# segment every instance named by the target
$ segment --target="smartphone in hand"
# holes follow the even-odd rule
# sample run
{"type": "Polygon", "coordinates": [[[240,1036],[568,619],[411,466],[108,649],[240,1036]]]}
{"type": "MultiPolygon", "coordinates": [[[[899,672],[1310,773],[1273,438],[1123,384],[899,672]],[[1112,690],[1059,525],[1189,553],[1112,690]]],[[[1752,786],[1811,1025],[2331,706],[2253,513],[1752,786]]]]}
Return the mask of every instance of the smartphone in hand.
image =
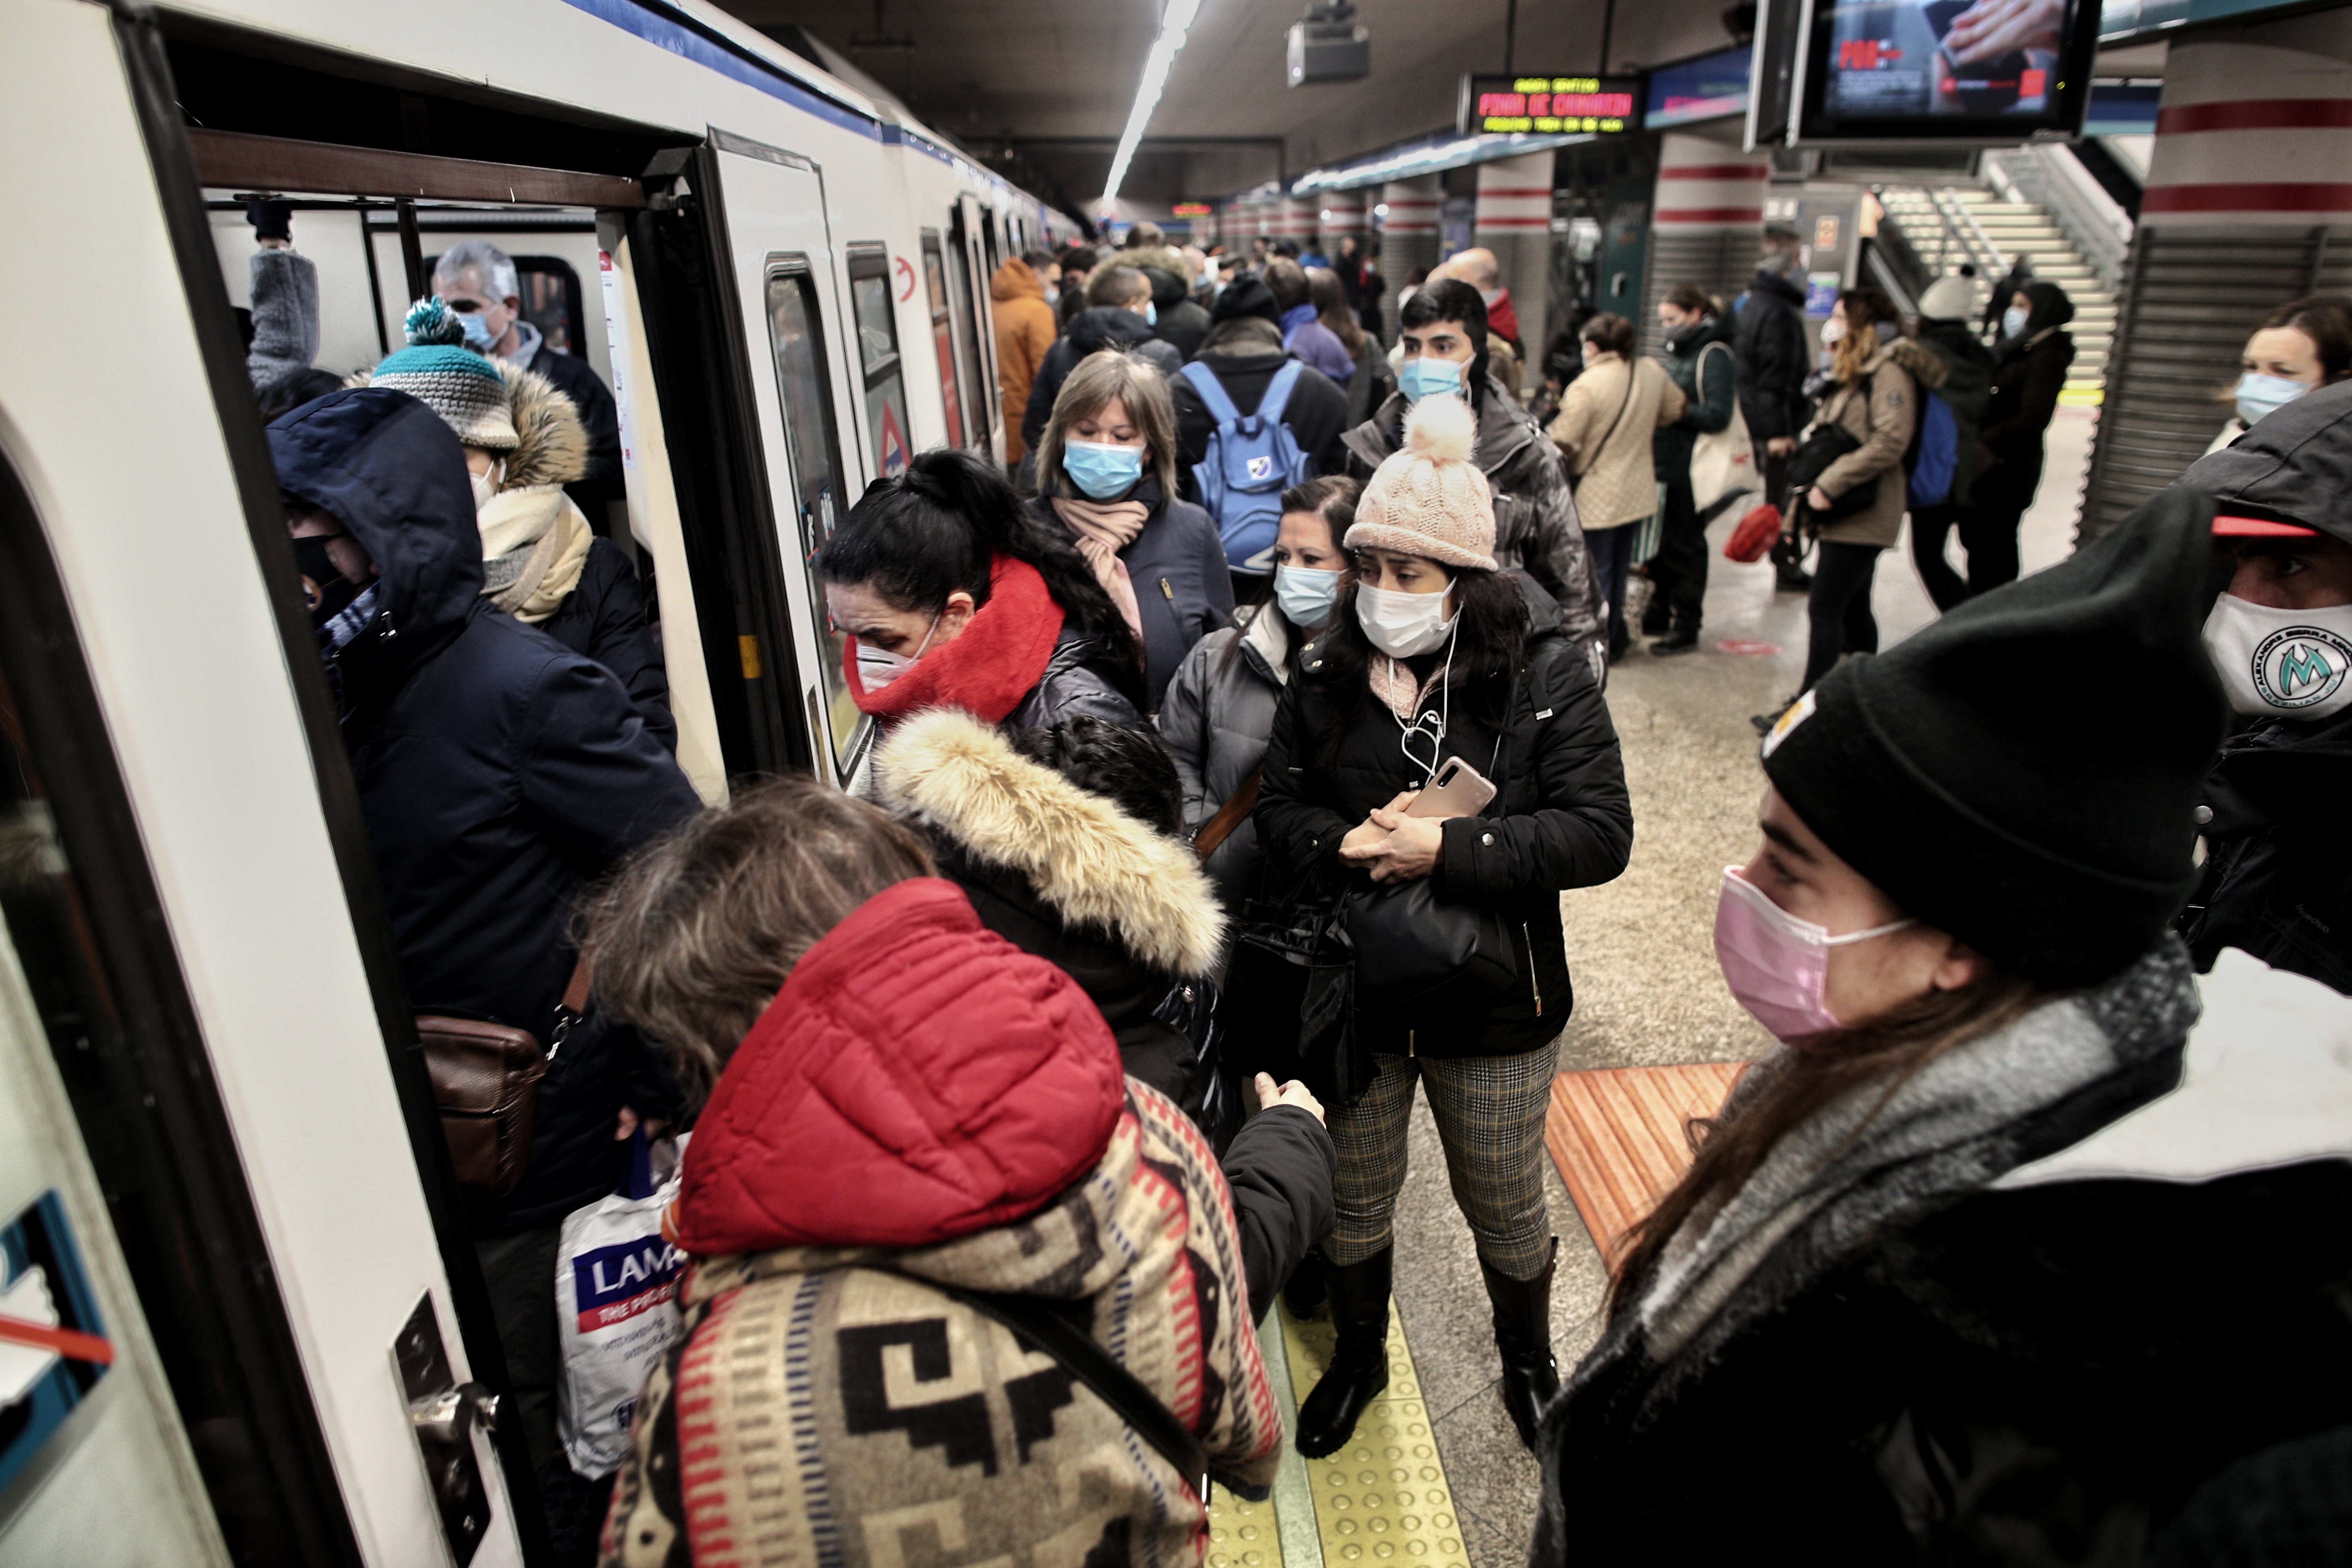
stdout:
{"type": "Polygon", "coordinates": [[[1405,809],[1405,815],[1427,818],[1444,818],[1475,816],[1496,796],[1496,786],[1462,758],[1451,756],[1443,763],[1429,785],[1418,792],[1405,809]]]}

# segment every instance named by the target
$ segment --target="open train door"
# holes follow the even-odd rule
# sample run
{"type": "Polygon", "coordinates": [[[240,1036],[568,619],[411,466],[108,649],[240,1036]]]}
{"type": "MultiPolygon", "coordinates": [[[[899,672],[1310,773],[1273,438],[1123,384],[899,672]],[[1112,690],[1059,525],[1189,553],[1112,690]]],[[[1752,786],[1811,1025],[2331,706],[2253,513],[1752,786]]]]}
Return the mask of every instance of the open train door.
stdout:
{"type": "MultiPolygon", "coordinates": [[[[995,268],[990,215],[971,194],[960,194],[955,210],[952,238],[962,254],[962,275],[967,280],[974,328],[973,342],[983,374],[983,384],[991,389],[1000,385],[992,321],[990,289],[995,268]]],[[[1001,459],[1005,450],[1003,410],[1000,398],[985,398],[982,405],[990,410],[991,448],[1001,459]]]]}
{"type": "Polygon", "coordinates": [[[753,447],[763,458],[768,521],[791,623],[785,658],[806,721],[817,776],[845,782],[861,762],[872,731],[849,696],[842,661],[843,637],[831,628],[814,564],[819,552],[870,477],[901,470],[912,454],[902,384],[893,381],[898,352],[886,257],[838,253],[828,226],[821,167],[807,156],[714,128],[697,164],[699,182],[720,198],[705,204],[706,221],[731,286],[730,351],[743,356],[742,376],[757,425],[753,447]],[[877,279],[884,312],[861,311],[856,322],[839,285],[844,265],[861,281],[877,279]],[[863,404],[850,395],[853,378],[866,390],[863,404]],[[859,432],[869,434],[875,450],[860,450],[859,432]]]}
{"type": "Polygon", "coordinates": [[[499,1375],[478,1278],[446,1266],[434,1182],[413,1146],[439,1133],[390,963],[389,940],[285,525],[161,42],[143,6],[0,0],[0,157],[69,197],[71,244],[0,247],[0,285],[20,301],[53,294],[67,254],[81,309],[16,311],[0,384],[0,1562],[497,1566],[525,1562],[538,1500],[509,1490],[470,1384],[499,1375]]]}

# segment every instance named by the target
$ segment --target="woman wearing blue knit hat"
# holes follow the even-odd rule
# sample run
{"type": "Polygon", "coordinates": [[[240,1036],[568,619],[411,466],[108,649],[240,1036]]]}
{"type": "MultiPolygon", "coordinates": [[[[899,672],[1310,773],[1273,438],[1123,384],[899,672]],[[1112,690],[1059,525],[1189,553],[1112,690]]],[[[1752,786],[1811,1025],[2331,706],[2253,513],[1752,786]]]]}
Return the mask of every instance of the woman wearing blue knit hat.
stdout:
{"type": "Polygon", "coordinates": [[[464,443],[485,547],[485,596],[520,621],[538,626],[564,645],[604,664],[621,679],[653,731],[674,751],[676,743],[661,649],[646,616],[643,594],[629,559],[611,542],[599,537],[562,488],[585,474],[589,453],[588,437],[574,404],[542,375],[466,348],[460,319],[436,296],[414,304],[404,321],[405,345],[384,359],[365,379],[368,384],[409,393],[433,408],[464,443]]]}

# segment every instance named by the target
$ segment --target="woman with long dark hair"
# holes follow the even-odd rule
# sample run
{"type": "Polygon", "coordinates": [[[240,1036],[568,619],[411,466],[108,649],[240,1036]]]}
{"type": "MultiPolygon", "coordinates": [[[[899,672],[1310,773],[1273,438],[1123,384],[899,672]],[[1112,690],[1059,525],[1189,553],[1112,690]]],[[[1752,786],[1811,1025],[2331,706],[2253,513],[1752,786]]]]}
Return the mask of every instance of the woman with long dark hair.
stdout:
{"type": "Polygon", "coordinates": [[[921,709],[950,705],[1015,730],[1042,727],[1086,713],[1140,728],[1144,694],[1141,653],[1129,623],[1075,547],[1026,515],[1010,484],[992,464],[969,453],[939,448],[918,456],[904,474],[873,483],[824,548],[819,563],[832,623],[849,638],[843,656],[849,689],[860,710],[888,725],[921,709]]]}
{"type": "Polygon", "coordinates": [[[1348,424],[1351,426],[1365,420],[1395,390],[1395,378],[1377,341],[1364,330],[1337,272],[1317,268],[1307,273],[1311,299],[1322,325],[1331,331],[1355,363],[1352,375],[1342,384],[1349,400],[1348,424]]]}
{"type": "Polygon", "coordinates": [[[1762,842],[1720,887],[1715,948],[1731,993],[1783,1043],[1741,1077],[1717,1117],[1696,1125],[1696,1162],[1636,1231],[1618,1273],[1602,1338],[1545,1420],[1545,1499],[1531,1562],[1676,1561],[2116,1563],[2272,1560],[2163,1552],[2162,1531],[2201,1487],[2223,1489],[2207,1516],[2245,1515],[2247,1462],[2342,1423],[2352,1374],[2352,1074],[2340,1050],[2352,1003],[2234,952],[2200,983],[2169,922],[2196,881],[2197,798],[2226,715],[2198,637],[2209,604],[2211,501],[2176,489],[2060,566],[1969,603],[1885,655],[1847,661],[1782,716],[1763,744],[1762,842]],[[2087,703],[2034,686],[2035,671],[2130,670],[2087,703]],[[2210,1238],[2227,1257],[2184,1265],[2185,1237],[2210,1238]]]}
{"type": "Polygon", "coordinates": [[[1332,1363],[1299,1411],[1298,1448],[1312,1457],[1341,1448],[1367,1405],[1386,1387],[1392,1213],[1404,1179],[1407,1121],[1416,1079],[1425,1084],[1455,1194],[1474,1233],[1493,1310],[1506,1406],[1524,1437],[1559,1383],[1548,1340],[1554,1247],[1540,1184],[1544,1114],[1570,998],[1559,893],[1613,879],[1627,864],[1633,824],[1616,739],[1590,659],[1559,631],[1557,607],[1529,583],[1496,571],[1493,497],[1473,458],[1476,416],[1458,396],[1428,394],[1405,420],[1403,445],[1370,478],[1343,542],[1356,555],[1356,584],[1342,612],[1283,692],[1265,759],[1257,824],[1271,886],[1309,884],[1342,892],[1358,952],[1355,1038],[1371,1053],[1377,1075],[1354,1104],[1328,1108],[1338,1156],[1339,1228],[1324,1252],[1338,1342],[1332,1363]],[[1411,816],[1406,798],[1457,759],[1496,786],[1485,806],[1411,816]],[[1405,981],[1411,966],[1371,958],[1375,925],[1424,964],[1423,981],[1405,981]],[[1477,931],[1466,954],[1435,942],[1439,928],[1477,931]]]}

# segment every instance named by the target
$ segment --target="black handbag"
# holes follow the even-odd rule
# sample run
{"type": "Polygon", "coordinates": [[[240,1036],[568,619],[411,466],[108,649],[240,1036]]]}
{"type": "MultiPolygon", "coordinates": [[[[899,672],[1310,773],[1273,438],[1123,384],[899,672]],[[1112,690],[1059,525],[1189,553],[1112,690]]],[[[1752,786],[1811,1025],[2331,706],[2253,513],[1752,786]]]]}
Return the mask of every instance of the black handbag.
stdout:
{"type": "MultiPolygon", "coordinates": [[[[1792,518],[1801,510],[1815,520],[1828,521],[1848,516],[1876,504],[1880,479],[1876,475],[1849,489],[1824,510],[1806,501],[1801,510],[1798,500],[1809,495],[1824,473],[1838,460],[1860,449],[1864,443],[1836,420],[1817,421],[1812,430],[1789,459],[1787,472],[1790,495],[1784,512],[1792,518]]],[[[1871,395],[1871,380],[1866,377],[1850,396],[1857,394],[1866,399],[1871,395]]]]}
{"type": "Polygon", "coordinates": [[[1442,901],[1435,894],[1432,877],[1351,889],[1342,899],[1347,931],[1355,950],[1359,972],[1358,1005],[1368,1012],[1423,1003],[1439,997],[1475,1009],[1508,993],[1520,983],[1517,944],[1512,934],[1515,924],[1496,910],[1442,901]]]}
{"type": "Polygon", "coordinates": [[[1357,963],[1336,900],[1295,898],[1285,901],[1246,903],[1228,959],[1224,984],[1226,1026],[1223,1046],[1237,1077],[1265,1071],[1279,1082],[1297,1077],[1328,1106],[1351,1106],[1370,1086],[1376,1070],[1370,1052],[1359,1044],[1354,1027],[1357,963]]]}
{"type": "Polygon", "coordinates": [[[1221,1153],[1244,1119],[1241,1104],[1226,1079],[1223,1058],[1223,1025],[1221,987],[1205,976],[1177,981],[1154,1007],[1150,1016],[1183,1035],[1194,1048],[1194,1077],[1201,1088],[1200,1105],[1193,1118],[1213,1150],[1221,1153]]]}

